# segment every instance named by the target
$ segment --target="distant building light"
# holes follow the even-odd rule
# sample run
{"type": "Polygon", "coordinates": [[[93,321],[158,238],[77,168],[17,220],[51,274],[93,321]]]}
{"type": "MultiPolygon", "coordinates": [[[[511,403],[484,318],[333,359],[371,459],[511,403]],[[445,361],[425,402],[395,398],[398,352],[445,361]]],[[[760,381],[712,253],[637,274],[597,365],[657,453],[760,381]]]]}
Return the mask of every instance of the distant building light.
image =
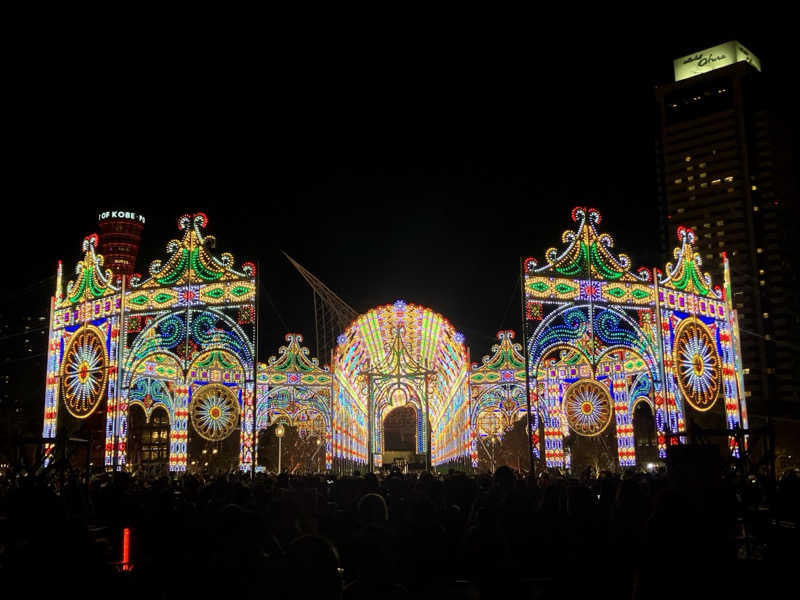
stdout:
{"type": "MultiPolygon", "coordinates": [[[[680,81],[717,69],[740,62],[746,62],[757,70],[761,71],[760,59],[737,41],[733,40],[728,42],[704,49],[673,60],[674,75],[675,81],[680,81]]],[[[718,93],[726,92],[726,88],[719,88],[718,93]]]]}

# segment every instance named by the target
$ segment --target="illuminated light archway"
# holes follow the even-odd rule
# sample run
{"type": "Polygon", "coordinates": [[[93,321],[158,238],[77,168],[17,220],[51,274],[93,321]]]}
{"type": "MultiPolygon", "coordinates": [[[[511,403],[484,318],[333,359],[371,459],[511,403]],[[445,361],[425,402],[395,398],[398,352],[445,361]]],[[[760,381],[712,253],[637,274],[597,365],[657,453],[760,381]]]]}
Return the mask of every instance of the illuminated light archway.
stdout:
{"type": "Polygon", "coordinates": [[[297,427],[301,439],[317,438],[324,441],[324,462],[326,470],[332,468],[334,430],[342,429],[343,423],[334,425],[331,405],[332,377],[327,367],[320,367],[318,359],[310,357],[309,349],[302,346],[303,336],[297,333],[288,333],[285,337],[287,345],[279,347],[278,356],[271,356],[266,364],[258,364],[257,411],[256,431],[263,431],[278,420],[282,420],[288,425],[297,427]]]}
{"type": "MultiPolygon", "coordinates": [[[[738,332],[731,298],[728,261],[723,253],[725,289],[713,286],[709,275],[702,272],[702,260],[694,246],[696,235],[690,228],[678,227],[679,246],[673,252],[675,260],[663,269],[633,269],[630,257],[614,251],[614,238],[597,230],[602,220],[598,210],[576,206],[571,215],[577,227],[562,234],[563,249],[548,248],[543,265],[531,257],[523,261],[528,364],[531,388],[543,406],[546,466],[569,467],[569,457],[564,451],[565,413],[572,410],[572,431],[581,420],[581,405],[565,395],[577,379],[602,382],[610,393],[618,446],[619,467],[636,465],[633,422],[633,405],[644,397],[653,408],[659,458],[665,458],[667,445],[685,442],[686,421],[691,415],[712,410],[721,395],[724,399],[724,420],[731,433],[729,439],[731,454],[738,455],[738,442],[733,433],[738,426],[746,427],[746,409],[741,383],[741,355],[737,346],[738,332]]],[[[587,420],[594,403],[586,402],[587,420]]]]}
{"type": "MultiPolygon", "coordinates": [[[[333,358],[335,394],[339,402],[334,402],[335,420],[365,425],[355,428],[355,435],[367,438],[366,462],[372,467],[381,465],[380,420],[385,408],[391,406],[396,393],[401,389],[418,411],[418,433],[417,446],[430,465],[439,465],[470,453],[467,447],[453,447],[454,429],[465,434],[469,429],[468,392],[468,361],[464,338],[444,317],[428,308],[399,300],[393,303],[378,307],[358,317],[338,339],[333,358]]],[[[348,452],[347,440],[340,439],[341,432],[335,431],[334,445],[337,449],[336,458],[360,461],[356,455],[348,452]]]]}
{"type": "MultiPolygon", "coordinates": [[[[694,246],[696,235],[690,228],[678,227],[679,244],[665,269],[633,269],[631,258],[615,251],[612,236],[597,230],[602,218],[596,209],[577,207],[571,214],[576,227],[563,233],[561,249],[549,248],[541,265],[534,258],[523,261],[526,347],[517,351],[508,331],[481,366],[469,366],[463,338],[446,319],[428,308],[400,301],[373,309],[355,319],[338,338],[330,370],[309,357],[297,334],[268,365],[255,365],[255,267],[248,262],[237,267],[231,254],[214,252],[205,214],[186,215],[178,221],[182,236],[168,244],[166,260],[152,262],[147,277],[115,278],[95,251],[99,238],[88,235],[73,280],[64,287],[60,262],[51,310],[43,422],[46,453],[51,454],[61,415],[67,413],[98,433],[105,417],[105,463],[108,468],[125,469],[128,406],[139,402],[146,412],[163,403],[170,416],[170,470],[186,471],[190,399],[203,385],[223,384],[236,394],[240,412],[239,469],[251,469],[255,450],[253,431],[281,415],[321,438],[324,425],[326,467],[347,470],[381,463],[380,425],[385,414],[398,405],[414,406],[418,416],[418,448],[431,465],[468,467],[482,436],[496,435],[529,414],[531,450],[551,467],[565,467],[564,438],[572,435],[564,411],[564,395],[569,385],[582,378],[606,384],[613,402],[613,420],[604,431],[617,434],[619,466],[634,465],[632,414],[637,403],[645,401],[652,407],[659,455],[664,458],[668,444],[683,443],[689,418],[724,419],[729,431],[748,427],[736,310],[733,306],[728,262],[723,253],[724,287],[714,287],[694,246]]],[[[730,433],[731,453],[738,455],[740,438],[730,433]]]]}
{"type": "MultiPolygon", "coordinates": [[[[483,356],[482,365],[472,364],[469,380],[470,388],[470,431],[465,443],[469,445],[471,466],[476,469],[479,463],[480,447],[485,448],[484,440],[491,437],[500,438],[519,420],[528,416],[528,408],[525,395],[526,373],[522,345],[512,342],[516,332],[509,330],[497,332],[498,344],[492,346],[492,355],[483,356]]],[[[536,413],[532,406],[530,428],[531,438],[530,447],[536,457],[539,451],[538,420],[536,413]]]]}
{"type": "MultiPolygon", "coordinates": [[[[152,261],[146,279],[136,274],[115,275],[104,267],[105,258],[95,252],[99,237],[93,234],[83,240],[83,259],[76,265],[75,279],[62,286],[62,268],[59,262],[55,294],[52,300],[43,436],[51,440],[56,437],[59,411],[62,405],[75,416],[87,421],[102,398],[106,400],[104,459],[106,467],[120,471],[126,464],[128,402],[140,402],[147,414],[149,402],[169,396],[170,436],[170,471],[186,471],[187,413],[191,390],[203,377],[197,357],[212,352],[238,367],[228,370],[233,376],[243,417],[237,462],[241,471],[252,468],[252,411],[254,390],[255,268],[252,263],[235,264],[232,254],[214,252],[215,239],[204,232],[209,220],[203,213],[182,216],[177,222],[182,236],[167,243],[168,259],[152,261]],[[82,343],[72,345],[65,362],[63,345],[78,331],[82,343]]],[[[54,443],[47,441],[45,451],[49,453],[54,443]]],[[[99,434],[101,427],[92,427],[92,432],[99,434]]]]}

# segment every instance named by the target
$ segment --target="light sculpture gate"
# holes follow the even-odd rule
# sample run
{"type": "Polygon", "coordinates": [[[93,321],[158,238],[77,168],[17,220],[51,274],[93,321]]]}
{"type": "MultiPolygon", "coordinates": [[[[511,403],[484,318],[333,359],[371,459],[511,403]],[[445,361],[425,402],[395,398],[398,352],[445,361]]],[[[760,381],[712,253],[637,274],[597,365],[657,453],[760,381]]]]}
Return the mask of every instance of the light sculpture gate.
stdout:
{"type": "Polygon", "coordinates": [[[183,238],[167,244],[168,260],[152,262],[148,277],[113,278],[111,272],[103,269],[103,257],[94,253],[99,241],[95,234],[84,240],[84,258],[76,270],[77,279],[68,284],[66,295],[62,291],[60,270],[52,306],[43,437],[54,439],[61,420],[87,418],[102,404],[106,411],[105,466],[121,470],[127,463],[128,410],[133,404],[142,407],[148,420],[157,407],[168,411],[170,424],[169,469],[178,472],[187,469],[189,426],[200,438],[217,443],[238,432],[238,467],[248,471],[252,465],[253,429],[255,298],[255,266],[247,262],[237,269],[230,253],[213,254],[214,237],[202,235],[208,221],[203,213],[182,216],[177,222],[183,238]]]}
{"type": "Polygon", "coordinates": [[[500,331],[492,356],[471,367],[464,338],[444,317],[428,308],[399,300],[359,315],[337,339],[330,370],[309,357],[299,334],[288,334],[278,356],[255,369],[255,268],[250,262],[235,268],[233,256],[213,253],[214,238],[203,234],[208,218],[200,213],[179,218],[182,239],[169,242],[167,261],[153,261],[147,277],[114,278],[97,252],[97,235],[86,237],[74,278],[63,292],[61,266],[51,307],[43,435],[50,453],[59,427],[96,417],[105,423],[105,466],[116,470],[126,467],[128,408],[138,405],[148,421],[157,408],[169,414],[169,469],[187,470],[190,438],[213,444],[238,438],[238,468],[250,471],[255,457],[254,425],[261,430],[279,418],[324,442],[325,468],[343,470],[381,466],[383,416],[398,406],[413,406],[417,420],[417,453],[430,467],[477,467],[479,447],[487,436],[500,436],[521,418],[530,418],[531,451],[549,467],[570,467],[570,448],[590,438],[614,438],[616,467],[636,465],[633,411],[642,402],[652,409],[659,455],[664,458],[668,444],[680,444],[692,420],[708,414],[729,432],[730,453],[739,454],[739,428],[748,428],[736,313],[733,309],[728,264],[723,252],[725,289],[713,286],[694,247],[695,232],[680,226],[674,260],[663,269],[634,269],[627,255],[613,253],[613,238],[597,230],[602,218],[597,210],[579,207],[571,212],[576,228],[562,234],[562,249],[548,248],[543,264],[530,257],[523,262],[526,347],[512,343],[514,332],[500,331]]]}
{"type": "MultiPolygon", "coordinates": [[[[678,228],[679,247],[674,250],[675,263],[668,263],[665,270],[639,268],[634,272],[628,256],[613,253],[613,238],[596,230],[602,219],[598,210],[578,207],[571,213],[578,230],[563,233],[564,249],[549,248],[544,265],[529,257],[523,264],[531,405],[542,418],[545,465],[549,467],[569,466],[563,447],[565,436],[595,437],[611,426],[616,437],[618,464],[623,467],[636,465],[632,418],[635,403],[645,401],[654,409],[659,455],[665,457],[668,435],[685,433],[687,417],[696,412],[718,410],[720,426],[733,431],[738,427],[746,427],[746,407],[737,375],[741,368],[735,341],[736,314],[732,309],[730,294],[712,286],[709,274],[703,274],[701,258],[694,248],[695,234],[690,229],[678,228]]],[[[732,433],[729,440],[731,453],[738,453],[737,439],[732,433]]]]}

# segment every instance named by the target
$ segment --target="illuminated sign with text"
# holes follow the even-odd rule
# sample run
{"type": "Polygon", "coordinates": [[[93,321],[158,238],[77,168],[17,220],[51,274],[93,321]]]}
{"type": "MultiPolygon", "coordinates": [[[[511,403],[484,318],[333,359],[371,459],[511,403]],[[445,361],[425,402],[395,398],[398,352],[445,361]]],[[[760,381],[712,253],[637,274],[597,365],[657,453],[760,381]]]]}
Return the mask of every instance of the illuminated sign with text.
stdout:
{"type": "Polygon", "coordinates": [[[758,58],[737,41],[731,41],[726,43],[702,50],[677,59],[673,60],[675,81],[679,81],[739,62],[747,62],[761,72],[761,66],[758,58]]]}
{"type": "Polygon", "coordinates": [[[100,221],[111,219],[124,219],[137,221],[143,224],[145,223],[145,216],[129,211],[106,211],[99,214],[98,219],[100,221]]]}

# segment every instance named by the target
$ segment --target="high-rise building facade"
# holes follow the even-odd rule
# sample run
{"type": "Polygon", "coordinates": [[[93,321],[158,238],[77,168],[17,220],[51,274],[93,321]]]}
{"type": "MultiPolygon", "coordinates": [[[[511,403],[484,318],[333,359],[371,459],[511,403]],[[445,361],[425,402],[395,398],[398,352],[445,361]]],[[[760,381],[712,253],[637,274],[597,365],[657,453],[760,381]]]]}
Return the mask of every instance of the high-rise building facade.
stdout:
{"type": "Polygon", "coordinates": [[[798,286],[796,241],[792,239],[796,224],[796,200],[786,157],[791,150],[786,144],[781,125],[774,119],[759,60],[738,42],[730,42],[674,60],[675,81],[656,88],[660,125],[658,168],[663,249],[669,248],[677,225],[686,225],[696,229],[698,249],[715,280],[721,278],[720,252],[725,249],[730,260],[735,307],[739,314],[745,387],[752,416],[800,416],[800,398],[793,382],[798,376],[798,286]]]}

